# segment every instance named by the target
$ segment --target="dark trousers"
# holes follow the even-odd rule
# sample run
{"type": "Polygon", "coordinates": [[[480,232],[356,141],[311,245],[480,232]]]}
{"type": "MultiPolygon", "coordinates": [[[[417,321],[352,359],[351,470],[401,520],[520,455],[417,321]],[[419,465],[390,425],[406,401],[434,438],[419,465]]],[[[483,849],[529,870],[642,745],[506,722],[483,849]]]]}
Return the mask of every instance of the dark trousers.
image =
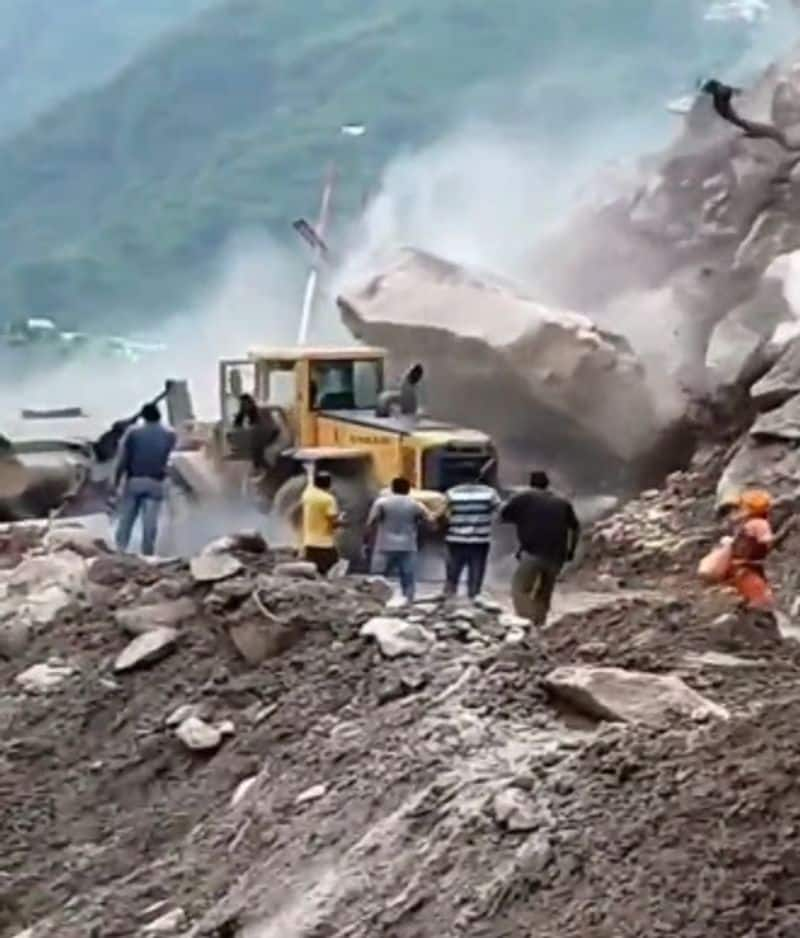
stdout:
{"type": "Polygon", "coordinates": [[[545,624],[550,607],[553,593],[561,566],[543,558],[522,552],[519,556],[518,565],[513,575],[511,585],[513,605],[517,615],[529,619],[534,625],[541,626],[545,624]]]}
{"type": "Polygon", "coordinates": [[[416,571],[417,551],[390,551],[378,553],[378,564],[385,577],[390,578],[396,573],[400,582],[403,595],[408,602],[413,602],[415,597],[416,583],[416,571]]]}
{"type": "Polygon", "coordinates": [[[480,595],[487,567],[489,548],[489,543],[469,543],[447,542],[446,578],[446,593],[453,596],[457,591],[460,579],[465,567],[467,571],[467,589],[470,599],[480,595]]]}
{"type": "Polygon", "coordinates": [[[320,575],[325,576],[338,561],[339,557],[338,550],[334,547],[316,547],[310,546],[305,548],[304,555],[305,560],[315,564],[320,575]]]}

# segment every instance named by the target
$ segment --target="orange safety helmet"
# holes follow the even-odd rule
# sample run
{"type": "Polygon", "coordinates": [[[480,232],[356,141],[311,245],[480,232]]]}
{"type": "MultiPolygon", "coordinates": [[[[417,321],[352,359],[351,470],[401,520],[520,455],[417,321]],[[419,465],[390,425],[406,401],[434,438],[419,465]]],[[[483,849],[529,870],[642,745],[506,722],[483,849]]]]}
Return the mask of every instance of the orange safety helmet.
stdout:
{"type": "Polygon", "coordinates": [[[737,506],[741,512],[749,517],[760,518],[766,517],[770,512],[772,505],[772,499],[767,491],[759,489],[752,489],[742,492],[737,501],[737,506]]]}

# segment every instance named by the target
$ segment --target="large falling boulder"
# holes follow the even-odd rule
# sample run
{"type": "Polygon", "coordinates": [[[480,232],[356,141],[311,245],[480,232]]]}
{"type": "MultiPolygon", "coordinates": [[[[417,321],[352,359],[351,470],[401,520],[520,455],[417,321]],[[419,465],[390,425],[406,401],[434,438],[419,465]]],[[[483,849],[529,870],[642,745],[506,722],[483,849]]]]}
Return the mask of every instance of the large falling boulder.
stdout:
{"type": "MultiPolygon", "coordinates": [[[[405,249],[377,275],[342,292],[338,300],[344,322],[356,337],[388,349],[396,367],[419,361],[426,367],[426,403],[433,414],[490,432],[507,461],[535,462],[561,471],[577,487],[619,486],[635,480],[664,454],[663,434],[676,418],[675,404],[651,394],[644,368],[624,338],[599,329],[584,315],[544,307],[514,285],[416,250],[405,249]]],[[[672,441],[667,458],[679,461],[683,455],[672,441]]]]}

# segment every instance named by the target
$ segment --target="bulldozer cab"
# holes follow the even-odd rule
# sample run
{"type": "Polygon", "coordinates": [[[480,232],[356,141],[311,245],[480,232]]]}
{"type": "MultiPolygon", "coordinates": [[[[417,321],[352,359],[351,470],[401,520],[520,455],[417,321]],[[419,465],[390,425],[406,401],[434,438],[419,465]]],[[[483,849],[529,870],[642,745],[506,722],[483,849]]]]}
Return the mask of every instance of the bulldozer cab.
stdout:
{"type": "Polygon", "coordinates": [[[240,458],[241,448],[237,443],[238,434],[234,423],[244,394],[252,400],[260,413],[267,413],[286,427],[294,447],[312,447],[318,444],[317,414],[330,410],[374,410],[383,387],[384,365],[384,351],[376,349],[317,349],[255,349],[246,358],[225,360],[220,363],[219,388],[224,455],[228,458],[240,458]]]}
{"type": "Polygon", "coordinates": [[[278,445],[273,443],[269,463],[278,478],[298,473],[298,453],[304,452],[304,462],[325,460],[335,475],[343,475],[347,463],[361,461],[363,474],[380,487],[388,486],[396,475],[406,476],[415,491],[428,491],[432,498],[463,479],[473,477],[484,465],[491,465],[496,454],[491,439],[481,432],[456,426],[417,412],[394,412],[387,406],[384,385],[385,351],[377,348],[361,347],[316,349],[306,347],[279,349],[253,349],[246,359],[227,360],[220,364],[221,427],[227,459],[248,459],[247,430],[238,430],[234,422],[244,394],[247,406],[273,418],[285,430],[278,445]]]}

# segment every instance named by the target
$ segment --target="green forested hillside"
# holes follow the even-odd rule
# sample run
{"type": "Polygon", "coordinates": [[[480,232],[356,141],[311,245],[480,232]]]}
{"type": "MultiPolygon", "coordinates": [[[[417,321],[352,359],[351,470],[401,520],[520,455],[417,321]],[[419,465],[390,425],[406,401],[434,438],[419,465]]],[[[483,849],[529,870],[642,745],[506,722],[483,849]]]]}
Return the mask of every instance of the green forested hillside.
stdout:
{"type": "MultiPolygon", "coordinates": [[[[21,134],[0,143],[0,321],[24,315],[49,315],[69,326],[105,323],[119,327],[151,317],[189,298],[193,286],[208,281],[209,267],[230,234],[247,227],[264,228],[286,239],[292,218],[315,211],[324,162],[335,157],[342,165],[345,184],[338,206],[354,205],[356,189],[373,180],[390,156],[446,130],[478,95],[493,116],[515,98],[521,78],[536,88],[536,133],[549,143],[576,142],[595,119],[600,150],[608,132],[603,120],[610,115],[641,149],[647,129],[636,117],[662,116],[665,97],[692,80],[693,66],[705,53],[706,36],[668,3],[524,0],[219,0],[212,7],[151,46],[102,89],[68,99],[21,134]],[[355,142],[339,135],[340,124],[353,121],[368,124],[367,135],[355,142]]],[[[155,8],[155,0],[136,0],[141,7],[155,8]]]]}
{"type": "Polygon", "coordinates": [[[144,55],[103,90],[75,98],[40,120],[31,130],[0,146],[0,307],[4,319],[19,315],[52,315],[66,323],[119,318],[120,309],[132,319],[177,300],[194,277],[200,276],[229,233],[245,225],[260,225],[284,234],[291,219],[315,206],[323,164],[345,144],[337,129],[345,121],[364,121],[370,132],[357,143],[364,176],[399,148],[430,135],[455,109],[465,88],[488,78],[499,82],[526,66],[536,19],[527,0],[504,0],[502,17],[482,0],[319,0],[230,0],[144,55]]]}
{"type": "Polygon", "coordinates": [[[210,0],[0,0],[0,135],[8,134],[26,125],[46,107],[78,90],[105,81],[131,57],[159,35],[210,4],[210,0]]]}

